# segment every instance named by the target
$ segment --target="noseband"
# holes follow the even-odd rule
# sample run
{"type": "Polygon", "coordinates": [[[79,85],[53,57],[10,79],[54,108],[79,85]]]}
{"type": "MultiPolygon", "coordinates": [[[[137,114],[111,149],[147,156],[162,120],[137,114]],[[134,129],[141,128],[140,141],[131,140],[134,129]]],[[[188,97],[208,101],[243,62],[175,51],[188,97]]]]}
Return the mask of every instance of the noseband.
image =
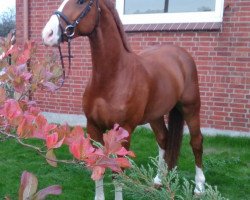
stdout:
{"type": "MultiPolygon", "coordinates": [[[[58,48],[60,56],[61,63],[63,71],[63,79],[61,85],[58,89],[59,89],[63,86],[65,78],[66,77],[65,72],[64,57],[66,57],[68,58],[69,68],[69,72],[71,69],[71,60],[73,57],[71,54],[71,41],[73,38],[75,34],[75,30],[77,26],[83,18],[85,18],[90,11],[94,3],[94,0],[90,0],[86,7],[85,8],[77,19],[71,23],[67,16],[63,13],[59,11],[55,11],[54,14],[55,15],[59,18],[59,24],[61,31],[61,41],[59,42],[63,42],[65,41],[64,38],[66,37],[68,44],[68,55],[64,56],[62,53],[61,47],[59,44],[58,48]],[[64,29],[60,22],[60,18],[61,19],[66,23],[66,27],[64,29]]],[[[96,0],[96,5],[98,12],[97,21],[96,19],[96,24],[91,32],[89,33],[83,34],[87,36],[92,34],[94,31],[99,22],[99,14],[100,10],[98,2],[98,0],[96,0]]]]}

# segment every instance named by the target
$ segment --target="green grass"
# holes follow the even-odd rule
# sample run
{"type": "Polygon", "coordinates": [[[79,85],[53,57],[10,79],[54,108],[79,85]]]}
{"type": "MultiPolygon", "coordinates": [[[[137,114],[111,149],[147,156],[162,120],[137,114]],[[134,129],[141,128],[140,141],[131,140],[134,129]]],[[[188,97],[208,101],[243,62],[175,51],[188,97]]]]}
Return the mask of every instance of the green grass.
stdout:
{"type": "MultiPolygon", "coordinates": [[[[90,172],[77,166],[59,164],[59,168],[54,168],[49,166],[44,159],[37,155],[34,151],[24,148],[14,141],[10,140],[0,143],[0,200],[6,195],[9,195],[13,200],[17,199],[21,173],[26,170],[35,174],[39,180],[39,188],[43,188],[50,185],[57,184],[63,186],[63,194],[58,197],[51,197],[48,199],[55,199],[90,200],[94,199],[94,184],[90,177],[90,172]]],[[[217,136],[219,137],[204,137],[204,156],[205,174],[208,184],[215,186],[216,185],[223,196],[233,200],[246,200],[250,199],[250,138],[231,138],[217,136]]],[[[146,165],[149,161],[148,157],[157,157],[157,146],[155,142],[154,135],[145,129],[138,129],[133,135],[131,148],[137,154],[136,163],[146,165]]],[[[183,142],[178,168],[180,175],[190,180],[194,180],[194,160],[191,149],[189,145],[189,136],[185,136],[183,142]]],[[[110,172],[105,178],[105,191],[106,199],[110,200],[114,199],[113,188],[111,181],[110,172]]],[[[60,155],[69,156],[67,148],[63,147],[56,155],[60,155]]],[[[125,195],[125,200],[128,200],[125,195]]]]}

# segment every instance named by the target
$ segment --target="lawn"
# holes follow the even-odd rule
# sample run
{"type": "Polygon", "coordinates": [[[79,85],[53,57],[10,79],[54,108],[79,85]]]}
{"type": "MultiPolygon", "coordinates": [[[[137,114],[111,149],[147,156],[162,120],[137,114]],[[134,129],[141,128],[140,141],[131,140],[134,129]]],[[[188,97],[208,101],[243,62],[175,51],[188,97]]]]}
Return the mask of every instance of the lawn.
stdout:
{"type": "MultiPolygon", "coordinates": [[[[44,159],[37,155],[34,151],[25,148],[21,146],[14,141],[10,141],[0,142],[0,200],[6,195],[10,195],[11,199],[17,199],[17,196],[20,178],[22,171],[26,170],[35,174],[39,180],[39,188],[43,188],[50,185],[57,184],[63,186],[63,194],[58,197],[51,197],[48,199],[55,199],[90,200],[94,199],[94,184],[90,177],[90,172],[86,171],[79,167],[70,165],[60,164],[58,168],[53,168],[48,165],[44,159]]],[[[233,200],[250,200],[250,138],[245,138],[211,137],[205,136],[204,143],[204,157],[205,173],[207,181],[210,185],[216,185],[223,196],[233,200]]],[[[133,134],[132,143],[132,150],[136,153],[137,157],[135,160],[137,164],[141,164],[146,165],[148,161],[148,157],[157,157],[157,147],[153,135],[148,129],[140,128],[133,134]]],[[[190,180],[194,180],[194,159],[190,147],[188,143],[189,137],[185,136],[184,138],[178,167],[180,175],[190,180]]],[[[110,172],[105,178],[106,185],[105,188],[106,199],[110,200],[114,199],[113,188],[111,181],[110,172]]],[[[67,148],[61,148],[57,154],[65,157],[69,156],[67,148]]],[[[125,196],[125,200],[130,199],[125,196]]]]}

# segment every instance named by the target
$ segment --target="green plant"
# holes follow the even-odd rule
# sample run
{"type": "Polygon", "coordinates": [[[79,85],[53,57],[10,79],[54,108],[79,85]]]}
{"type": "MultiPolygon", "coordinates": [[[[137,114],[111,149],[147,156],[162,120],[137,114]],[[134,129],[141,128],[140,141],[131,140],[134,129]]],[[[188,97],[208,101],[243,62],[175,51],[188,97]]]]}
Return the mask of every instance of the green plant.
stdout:
{"type": "Polygon", "coordinates": [[[206,185],[206,192],[201,196],[197,196],[193,194],[194,184],[189,182],[185,179],[180,178],[176,168],[169,172],[166,165],[158,169],[161,177],[162,183],[162,187],[155,187],[153,180],[156,173],[156,169],[158,168],[157,160],[151,157],[151,163],[147,167],[143,166],[137,166],[133,161],[132,167],[124,173],[118,174],[116,176],[116,181],[121,184],[130,200],[148,200],[152,199],[163,200],[192,200],[196,199],[207,200],[226,200],[218,191],[216,187],[213,187],[209,185],[206,185]]]}

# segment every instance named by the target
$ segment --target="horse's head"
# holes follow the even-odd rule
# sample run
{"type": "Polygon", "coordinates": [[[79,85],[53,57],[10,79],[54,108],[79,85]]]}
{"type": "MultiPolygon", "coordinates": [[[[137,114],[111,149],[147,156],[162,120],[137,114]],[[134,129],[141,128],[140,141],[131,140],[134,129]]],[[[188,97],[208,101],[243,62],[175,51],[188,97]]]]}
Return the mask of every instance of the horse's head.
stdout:
{"type": "Polygon", "coordinates": [[[98,0],[64,0],[58,9],[51,17],[44,28],[42,34],[43,41],[45,45],[52,46],[58,46],[61,42],[66,41],[75,37],[83,35],[87,35],[91,34],[94,30],[98,23],[99,13],[99,9],[98,0]]]}

